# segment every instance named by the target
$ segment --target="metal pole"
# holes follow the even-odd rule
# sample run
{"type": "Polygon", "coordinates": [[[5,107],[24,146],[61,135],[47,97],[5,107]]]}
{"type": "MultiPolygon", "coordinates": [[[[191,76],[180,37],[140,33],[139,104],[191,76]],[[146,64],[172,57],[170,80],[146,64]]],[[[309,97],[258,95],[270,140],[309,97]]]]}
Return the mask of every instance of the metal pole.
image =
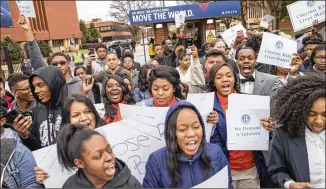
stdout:
{"type": "Polygon", "coordinates": [[[9,74],[15,73],[14,72],[14,71],[11,58],[11,53],[8,46],[5,46],[4,48],[4,52],[7,64],[7,66],[9,74]]]}
{"type": "Polygon", "coordinates": [[[142,30],[142,35],[143,47],[144,55],[145,61],[145,65],[147,62],[146,55],[145,44],[144,37],[144,33],[142,30]]]}

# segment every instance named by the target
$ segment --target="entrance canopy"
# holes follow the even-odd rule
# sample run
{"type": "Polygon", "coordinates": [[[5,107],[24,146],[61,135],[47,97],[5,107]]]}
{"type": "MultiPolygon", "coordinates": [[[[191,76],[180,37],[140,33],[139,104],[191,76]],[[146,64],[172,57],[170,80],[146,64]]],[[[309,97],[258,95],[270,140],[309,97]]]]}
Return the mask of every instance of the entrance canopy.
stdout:
{"type": "Polygon", "coordinates": [[[198,19],[214,17],[223,16],[223,17],[239,15],[241,10],[240,1],[221,1],[217,2],[211,2],[178,6],[164,7],[147,9],[131,10],[129,14],[130,20],[130,24],[135,25],[140,24],[144,24],[164,22],[170,22],[175,20],[174,16],[176,12],[184,11],[186,14],[186,20],[198,19]]]}

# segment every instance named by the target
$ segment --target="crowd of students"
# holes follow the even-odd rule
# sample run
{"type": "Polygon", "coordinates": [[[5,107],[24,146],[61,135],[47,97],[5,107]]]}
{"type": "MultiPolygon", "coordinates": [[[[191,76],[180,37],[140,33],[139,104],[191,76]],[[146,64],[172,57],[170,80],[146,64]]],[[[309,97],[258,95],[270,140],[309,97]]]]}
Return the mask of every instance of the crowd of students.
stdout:
{"type": "Polygon", "coordinates": [[[138,188],[189,188],[197,185],[208,179],[227,165],[229,174],[229,187],[240,188],[281,187],[290,188],[325,187],[325,136],[326,112],[325,108],[326,84],[325,42],[313,29],[303,41],[304,48],[298,50],[291,60],[292,69],[271,66],[256,61],[259,51],[262,38],[259,32],[248,31],[247,36],[239,35],[233,45],[227,49],[225,42],[219,37],[211,43],[202,44],[202,58],[195,46],[185,47],[182,25],[174,47],[171,40],[164,40],[162,45],[152,42],[152,59],[136,70],[133,53],[128,51],[122,54],[121,65],[116,52],[108,52],[104,44],[96,46],[97,60],[90,60],[83,66],[75,68],[74,73],[70,73],[69,60],[66,54],[61,52],[53,53],[49,60],[51,65],[45,63],[33,35],[28,19],[20,15],[18,24],[25,32],[28,50],[34,72],[28,76],[21,73],[11,74],[7,80],[12,96],[5,89],[5,79],[0,79],[1,164],[1,187],[6,188],[44,188],[43,182],[51,175],[37,166],[31,151],[37,150],[56,143],[59,163],[68,170],[78,169],[64,184],[63,188],[115,188],[119,187],[138,188]],[[164,135],[166,146],[150,154],[146,167],[146,173],[143,182],[139,181],[133,176],[127,164],[115,156],[107,139],[94,129],[121,120],[119,104],[126,104],[148,107],[170,107],[166,116],[164,135]],[[226,114],[228,107],[228,96],[235,93],[267,96],[271,96],[271,117],[261,117],[260,124],[270,133],[271,151],[236,151],[227,149],[226,114]],[[206,118],[202,117],[195,106],[185,100],[188,93],[206,93],[215,92],[214,107],[206,118]],[[104,103],[105,116],[101,118],[94,106],[95,103],[104,103]],[[205,133],[205,121],[214,125],[212,133],[205,133]],[[209,143],[205,139],[205,135],[211,135],[209,143]]]}

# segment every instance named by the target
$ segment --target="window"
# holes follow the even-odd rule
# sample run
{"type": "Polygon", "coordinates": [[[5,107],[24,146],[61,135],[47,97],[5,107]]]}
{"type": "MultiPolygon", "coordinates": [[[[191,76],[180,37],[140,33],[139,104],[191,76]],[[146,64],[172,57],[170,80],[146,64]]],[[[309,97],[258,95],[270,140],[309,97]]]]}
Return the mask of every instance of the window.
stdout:
{"type": "Polygon", "coordinates": [[[64,46],[63,40],[52,40],[52,43],[53,47],[57,47],[64,46]]]}

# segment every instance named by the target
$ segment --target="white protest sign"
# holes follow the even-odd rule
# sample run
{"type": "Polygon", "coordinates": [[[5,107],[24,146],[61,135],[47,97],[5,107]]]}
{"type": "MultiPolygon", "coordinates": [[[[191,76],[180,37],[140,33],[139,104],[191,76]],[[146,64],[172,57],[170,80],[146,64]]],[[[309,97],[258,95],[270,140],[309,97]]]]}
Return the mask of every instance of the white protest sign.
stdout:
{"type": "Polygon", "coordinates": [[[206,141],[209,142],[210,140],[210,138],[213,133],[212,131],[214,125],[210,123],[207,123],[206,120],[207,116],[213,111],[214,101],[215,93],[213,92],[209,93],[204,93],[192,94],[188,94],[187,99],[187,101],[193,104],[199,111],[205,123],[205,125],[206,141]]]}
{"type": "Polygon", "coordinates": [[[305,46],[302,44],[302,40],[309,35],[305,34],[303,35],[300,37],[296,39],[297,45],[297,49],[298,51],[305,46]]]}
{"type": "MultiPolygon", "coordinates": [[[[161,131],[153,129],[153,127],[140,117],[138,117],[137,128],[135,130],[135,120],[131,118],[132,120],[127,119],[122,121],[113,123],[96,129],[98,131],[106,137],[110,144],[116,157],[124,161],[128,166],[131,171],[131,174],[137,178],[142,183],[145,173],[145,165],[150,154],[155,151],[165,146],[164,137],[159,136],[161,131]]],[[[38,166],[45,170],[51,176],[44,181],[46,188],[61,188],[70,175],[74,174],[74,171],[70,172],[62,168],[57,159],[56,144],[33,152],[35,158],[38,166]]]]}
{"type": "Polygon", "coordinates": [[[33,1],[26,1],[18,0],[20,1],[16,1],[16,3],[20,12],[21,13],[26,17],[28,17],[35,18],[36,16],[34,8],[33,1]]]}
{"type": "Polygon", "coordinates": [[[184,11],[179,11],[181,12],[176,12],[175,14],[175,18],[176,28],[179,28],[181,25],[182,24],[186,23],[185,22],[186,12],[184,11]]]}
{"type": "MultiPolygon", "coordinates": [[[[243,112],[248,110],[248,106],[252,110],[258,110],[265,113],[262,113],[262,115],[258,115],[259,118],[265,118],[270,117],[270,97],[268,96],[251,95],[243,94],[232,94],[228,96],[228,110],[236,110],[239,112],[243,112]],[[260,117],[260,116],[264,116],[265,117],[260,117]]],[[[268,137],[266,138],[268,139],[260,142],[252,141],[254,142],[248,141],[244,142],[228,143],[230,142],[227,143],[228,149],[244,149],[259,150],[268,148],[269,144],[268,137]]],[[[229,118],[228,117],[231,115],[227,113],[227,117],[226,119],[234,119],[234,117],[233,116],[229,118]]],[[[229,127],[229,123],[227,123],[227,128],[229,127]]],[[[242,120],[242,117],[239,119],[242,120]]],[[[246,115],[245,118],[247,118],[246,115]]]]}
{"type": "Polygon", "coordinates": [[[257,61],[263,63],[286,68],[291,68],[290,63],[291,65],[291,59],[293,54],[297,52],[297,42],[293,40],[266,32],[264,32],[260,49],[257,61]]]}
{"type": "Polygon", "coordinates": [[[308,1],[298,1],[291,4],[287,6],[287,8],[292,24],[295,33],[296,32],[312,26],[313,22],[313,21],[317,19],[319,23],[321,23],[325,21],[325,1],[319,1],[312,0],[308,1]]]}
{"type": "Polygon", "coordinates": [[[227,142],[228,150],[268,150],[269,138],[269,132],[260,125],[259,120],[261,118],[265,118],[269,117],[269,110],[233,110],[229,109],[226,111],[227,133],[227,142]],[[245,149],[242,144],[245,144],[246,142],[245,149]],[[263,146],[255,144],[264,144],[263,146]],[[236,144],[241,144],[240,147],[236,144]]]}
{"type": "Polygon", "coordinates": [[[268,28],[268,23],[274,19],[274,17],[268,14],[266,15],[261,19],[260,26],[266,28],[268,28]]]}
{"type": "Polygon", "coordinates": [[[95,108],[102,119],[104,117],[105,113],[104,104],[102,103],[98,103],[100,104],[94,104],[95,108]]]}
{"type": "Polygon", "coordinates": [[[232,47],[231,46],[234,42],[237,36],[237,32],[241,30],[242,30],[245,37],[247,36],[246,31],[246,30],[242,25],[241,23],[238,24],[228,29],[221,34],[221,35],[228,47],[232,47]]]}
{"type": "Polygon", "coordinates": [[[225,166],[224,168],[220,170],[220,171],[210,178],[204,182],[200,184],[193,187],[194,188],[229,188],[228,168],[228,166],[225,166]]]}

